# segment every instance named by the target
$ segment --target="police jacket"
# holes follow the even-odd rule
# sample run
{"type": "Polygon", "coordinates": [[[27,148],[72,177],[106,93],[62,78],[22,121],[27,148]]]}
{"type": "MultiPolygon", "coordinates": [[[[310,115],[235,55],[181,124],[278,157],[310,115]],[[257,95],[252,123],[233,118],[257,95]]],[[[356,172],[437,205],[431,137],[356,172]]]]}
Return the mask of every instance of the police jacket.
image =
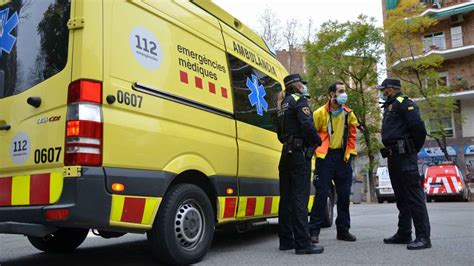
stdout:
{"type": "Polygon", "coordinates": [[[303,139],[306,146],[313,147],[319,146],[321,144],[321,140],[317,132],[313,121],[312,112],[309,106],[307,99],[299,94],[291,94],[287,93],[282,103],[281,108],[278,113],[279,122],[278,125],[278,137],[281,143],[287,142],[290,136],[296,138],[303,139]]]}
{"type": "Polygon", "coordinates": [[[386,147],[391,146],[396,144],[397,140],[403,139],[406,135],[411,138],[416,149],[418,151],[422,148],[427,134],[424,123],[421,119],[418,107],[412,100],[405,96],[400,92],[386,101],[382,107],[384,108],[384,114],[382,128],[382,142],[386,147]]]}

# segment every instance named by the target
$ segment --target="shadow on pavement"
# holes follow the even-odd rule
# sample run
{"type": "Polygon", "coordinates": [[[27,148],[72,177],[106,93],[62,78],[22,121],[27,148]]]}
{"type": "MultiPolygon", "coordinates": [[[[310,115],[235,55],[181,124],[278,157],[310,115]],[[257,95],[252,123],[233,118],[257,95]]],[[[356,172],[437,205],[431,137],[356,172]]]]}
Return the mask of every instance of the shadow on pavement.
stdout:
{"type": "MultiPolygon", "coordinates": [[[[230,228],[226,228],[225,230],[217,230],[215,234],[214,239],[210,252],[229,249],[235,249],[241,247],[244,243],[249,246],[254,245],[268,241],[269,238],[272,238],[278,235],[278,224],[269,224],[247,232],[243,233],[239,233],[234,230],[230,230],[230,228]]],[[[275,243],[275,246],[278,246],[278,243],[275,243]]]]}
{"type": "Polygon", "coordinates": [[[113,244],[95,247],[88,247],[78,248],[74,253],[58,254],[54,254],[40,253],[23,257],[17,259],[6,261],[1,263],[2,266],[15,265],[69,265],[151,265],[156,265],[152,259],[148,244],[146,240],[141,241],[136,241],[117,244],[113,244]]]}
{"type": "MultiPolygon", "coordinates": [[[[75,252],[64,254],[55,254],[39,253],[1,262],[0,266],[21,265],[46,265],[50,266],[77,265],[158,265],[152,258],[150,248],[146,240],[134,241],[105,245],[90,247],[80,247],[75,252]]],[[[274,237],[278,231],[278,225],[271,224],[245,233],[240,233],[230,230],[217,230],[209,253],[214,253],[224,250],[229,250],[238,249],[244,243],[248,245],[256,244],[267,241],[269,237],[274,237]]]]}

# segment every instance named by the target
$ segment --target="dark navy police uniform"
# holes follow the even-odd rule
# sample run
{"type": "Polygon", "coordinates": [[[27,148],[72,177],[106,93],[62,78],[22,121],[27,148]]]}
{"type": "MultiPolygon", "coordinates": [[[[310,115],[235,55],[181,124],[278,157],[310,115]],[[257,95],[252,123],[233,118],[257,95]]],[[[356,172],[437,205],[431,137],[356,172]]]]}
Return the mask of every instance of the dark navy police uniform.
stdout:
{"type": "Polygon", "coordinates": [[[279,214],[279,226],[280,247],[289,247],[294,245],[296,251],[308,248],[311,245],[309,236],[308,225],[308,203],[310,194],[311,176],[311,161],[315,148],[321,144],[321,140],[316,131],[307,99],[299,94],[292,94],[286,93],[286,95],[279,113],[278,138],[283,143],[283,147],[279,165],[280,191],[279,214]]]}
{"type": "Polygon", "coordinates": [[[385,147],[382,151],[382,156],[387,157],[390,178],[396,199],[396,204],[399,211],[398,231],[396,235],[388,240],[384,240],[386,244],[392,240],[411,240],[412,219],[415,227],[416,239],[430,239],[430,226],[428,214],[426,206],[423,186],[425,182],[418,172],[417,155],[418,151],[422,148],[427,134],[424,123],[421,119],[418,107],[414,102],[400,92],[396,95],[387,99],[383,106],[384,110],[382,129],[382,141],[385,147]]]}

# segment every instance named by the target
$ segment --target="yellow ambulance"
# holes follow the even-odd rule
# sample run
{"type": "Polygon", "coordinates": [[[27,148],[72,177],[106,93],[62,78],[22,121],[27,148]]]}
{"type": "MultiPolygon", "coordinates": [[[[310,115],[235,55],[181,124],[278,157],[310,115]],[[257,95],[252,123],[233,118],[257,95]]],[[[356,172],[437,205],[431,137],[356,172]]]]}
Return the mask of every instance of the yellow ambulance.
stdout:
{"type": "Polygon", "coordinates": [[[215,227],[224,223],[252,221],[277,216],[279,200],[278,164],[281,146],[275,134],[276,102],[287,72],[261,37],[209,0],[44,0],[38,1],[0,0],[0,233],[25,234],[33,246],[45,252],[62,252],[74,250],[83,242],[90,231],[106,238],[117,237],[127,233],[147,233],[153,254],[160,262],[186,264],[198,262],[204,257],[211,244],[215,227]]]}

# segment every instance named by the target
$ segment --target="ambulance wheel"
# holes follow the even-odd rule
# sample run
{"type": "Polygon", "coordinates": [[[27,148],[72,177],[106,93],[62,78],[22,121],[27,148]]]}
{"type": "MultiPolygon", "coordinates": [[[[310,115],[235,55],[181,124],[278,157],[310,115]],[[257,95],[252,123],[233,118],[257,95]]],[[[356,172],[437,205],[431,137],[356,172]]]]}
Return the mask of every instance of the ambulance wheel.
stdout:
{"type": "Polygon", "coordinates": [[[29,242],[36,248],[42,251],[50,253],[62,253],[71,252],[81,245],[84,241],[88,235],[89,229],[64,228],[60,228],[59,230],[51,234],[44,237],[28,237],[29,242]]]}
{"type": "Polygon", "coordinates": [[[187,184],[179,184],[171,189],[166,195],[161,204],[156,218],[154,222],[152,230],[146,233],[152,249],[152,255],[161,263],[177,265],[175,264],[193,264],[201,261],[209,249],[214,235],[214,212],[210,201],[208,197],[202,189],[195,185],[187,184]]]}
{"type": "Polygon", "coordinates": [[[327,204],[326,211],[324,215],[323,220],[321,227],[326,228],[331,227],[333,223],[334,211],[334,195],[331,191],[330,193],[329,191],[326,203],[327,204]]]}

